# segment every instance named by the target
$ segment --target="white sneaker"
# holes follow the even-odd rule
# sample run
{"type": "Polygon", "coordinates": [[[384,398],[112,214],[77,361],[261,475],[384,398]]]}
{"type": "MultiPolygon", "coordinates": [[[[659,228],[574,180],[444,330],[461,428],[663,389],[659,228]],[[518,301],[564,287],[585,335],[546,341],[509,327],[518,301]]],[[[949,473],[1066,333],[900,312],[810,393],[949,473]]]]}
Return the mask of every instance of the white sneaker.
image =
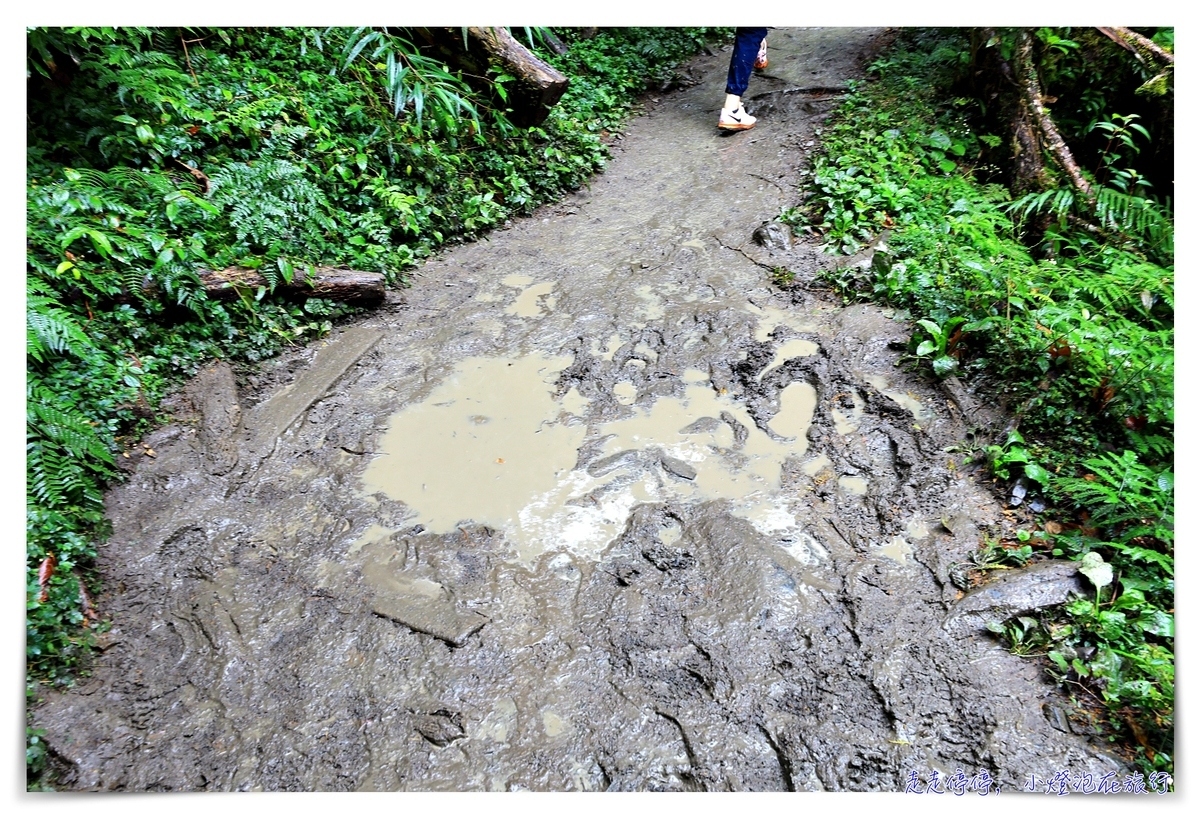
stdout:
{"type": "Polygon", "coordinates": [[[738,106],[738,108],[732,110],[728,109],[722,109],[719,119],[718,128],[724,130],[746,130],[754,127],[756,122],[756,118],[748,114],[742,106],[738,106]]]}

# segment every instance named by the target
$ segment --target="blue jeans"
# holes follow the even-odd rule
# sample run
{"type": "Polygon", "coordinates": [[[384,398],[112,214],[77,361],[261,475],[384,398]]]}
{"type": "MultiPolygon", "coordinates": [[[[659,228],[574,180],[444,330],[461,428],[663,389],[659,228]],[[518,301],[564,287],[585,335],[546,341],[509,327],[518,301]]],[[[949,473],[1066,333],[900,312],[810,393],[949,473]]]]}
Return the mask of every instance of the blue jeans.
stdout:
{"type": "Polygon", "coordinates": [[[740,97],[745,93],[753,70],[753,66],[762,42],[767,35],[768,28],[739,28],[735,31],[735,41],[728,74],[726,92],[740,97]]]}

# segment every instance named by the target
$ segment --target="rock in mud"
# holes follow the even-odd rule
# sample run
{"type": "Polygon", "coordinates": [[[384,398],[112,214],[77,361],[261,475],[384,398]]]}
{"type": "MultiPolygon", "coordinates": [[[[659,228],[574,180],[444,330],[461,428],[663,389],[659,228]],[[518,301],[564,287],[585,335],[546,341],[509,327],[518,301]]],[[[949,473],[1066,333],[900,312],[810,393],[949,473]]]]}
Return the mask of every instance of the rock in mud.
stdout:
{"type": "Polygon", "coordinates": [[[681,479],[690,481],[695,479],[697,475],[696,469],[684,461],[661,452],[659,454],[659,461],[665,471],[672,475],[681,479]]]}
{"type": "Polygon", "coordinates": [[[487,618],[475,612],[459,612],[452,598],[443,586],[430,580],[391,575],[380,572],[365,572],[368,584],[372,591],[371,609],[376,614],[396,622],[414,631],[432,636],[454,647],[458,647],[487,623],[487,618]]]}
{"type": "Polygon", "coordinates": [[[1087,587],[1076,563],[1068,561],[1047,561],[1008,572],[967,594],[953,606],[943,623],[943,628],[953,634],[959,635],[985,630],[989,624],[1000,624],[1016,616],[1064,603],[1075,597],[1086,595],[1087,587]]]}
{"type": "Polygon", "coordinates": [[[792,235],[791,228],[779,222],[771,222],[756,229],[753,234],[754,241],[768,250],[789,250],[792,246],[792,235]]]}
{"type": "Polygon", "coordinates": [[[714,432],[721,427],[722,421],[716,419],[711,417],[701,417],[680,430],[680,434],[688,435],[695,434],[705,434],[714,432]]]}
{"type": "Polygon", "coordinates": [[[599,459],[588,466],[587,473],[593,477],[601,477],[620,468],[637,468],[641,466],[642,457],[641,453],[635,450],[626,450],[599,459]]]}
{"type": "Polygon", "coordinates": [[[437,747],[444,747],[455,741],[464,738],[466,733],[463,727],[462,717],[460,713],[452,713],[446,710],[439,710],[432,713],[419,714],[415,720],[415,728],[424,738],[437,747]]]}

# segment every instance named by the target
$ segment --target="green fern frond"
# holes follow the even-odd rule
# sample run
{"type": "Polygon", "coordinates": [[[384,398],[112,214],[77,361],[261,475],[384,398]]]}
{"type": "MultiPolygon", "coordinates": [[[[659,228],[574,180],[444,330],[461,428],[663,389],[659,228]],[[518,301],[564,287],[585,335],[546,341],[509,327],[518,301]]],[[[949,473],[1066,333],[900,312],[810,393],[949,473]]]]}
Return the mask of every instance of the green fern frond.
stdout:
{"type": "Polygon", "coordinates": [[[1173,439],[1157,434],[1150,434],[1139,432],[1131,432],[1127,438],[1133,448],[1142,459],[1149,462],[1160,462],[1169,461],[1174,452],[1175,444],[1173,439]]]}
{"type": "Polygon", "coordinates": [[[1085,460],[1082,465],[1089,470],[1090,477],[1058,478],[1055,487],[1081,506],[1093,510],[1093,520],[1097,526],[1115,526],[1132,523],[1144,526],[1146,520],[1156,521],[1161,526],[1173,526],[1174,474],[1169,470],[1158,471],[1142,464],[1134,451],[1128,450],[1120,455],[1109,453],[1085,460]]]}
{"type": "Polygon", "coordinates": [[[58,444],[72,457],[84,460],[90,459],[106,465],[112,465],[114,461],[113,454],[88,421],[80,414],[55,405],[47,399],[47,394],[34,392],[27,402],[27,423],[30,433],[58,444]]]}
{"type": "MultiPolygon", "coordinates": [[[[324,192],[307,176],[304,168],[283,158],[269,157],[252,164],[230,163],[211,176],[212,190],[210,201],[217,207],[228,208],[227,216],[238,242],[246,242],[249,250],[260,252],[275,245],[286,247],[290,256],[318,256],[327,232],[337,226],[330,213],[330,205],[324,192]]],[[[266,152],[278,151],[287,139],[300,137],[296,131],[281,133],[266,152]]]]}
{"type": "Polygon", "coordinates": [[[41,364],[48,358],[47,353],[68,354],[82,358],[95,352],[92,341],[79,325],[74,316],[69,313],[54,299],[30,293],[27,297],[27,355],[41,364]]]}
{"type": "Polygon", "coordinates": [[[1059,188],[1026,194],[1007,205],[1005,210],[1022,222],[1036,215],[1049,215],[1060,221],[1072,215],[1087,219],[1095,219],[1103,230],[1123,234],[1132,237],[1163,257],[1172,257],[1174,247],[1173,220],[1168,208],[1149,198],[1133,195],[1110,187],[1093,187],[1094,195],[1092,202],[1079,198],[1072,188],[1059,188]]]}
{"type": "Polygon", "coordinates": [[[1167,255],[1173,254],[1173,221],[1164,208],[1151,200],[1105,187],[1096,192],[1095,211],[1097,217],[1105,228],[1134,236],[1167,255]]]}

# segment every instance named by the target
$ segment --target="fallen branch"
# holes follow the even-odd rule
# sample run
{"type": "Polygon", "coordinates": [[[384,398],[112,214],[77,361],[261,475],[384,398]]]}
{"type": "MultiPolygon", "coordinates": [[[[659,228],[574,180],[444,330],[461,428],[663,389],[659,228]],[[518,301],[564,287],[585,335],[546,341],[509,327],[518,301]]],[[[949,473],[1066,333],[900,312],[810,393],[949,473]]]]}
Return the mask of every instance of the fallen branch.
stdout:
{"type": "Polygon", "coordinates": [[[561,56],[567,54],[569,49],[566,44],[549,30],[549,29],[545,29],[542,35],[542,39],[547,48],[557,55],[561,56]]]}
{"type": "Polygon", "coordinates": [[[93,600],[87,589],[82,577],[76,572],[75,576],[77,581],[80,595],[81,607],[81,611],[84,617],[85,621],[89,626],[99,621],[99,617],[95,609],[93,600]]]}
{"type": "Polygon", "coordinates": [[[495,93],[493,83],[481,79],[496,71],[513,77],[511,85],[497,103],[501,109],[507,108],[510,121],[519,127],[532,127],[544,122],[550,110],[560,100],[568,85],[568,77],[536,56],[502,27],[467,27],[465,32],[460,28],[416,28],[411,31],[430,53],[461,69],[478,90],[495,93]]]}
{"type": "Polygon", "coordinates": [[[38,599],[39,603],[47,603],[49,596],[49,584],[54,574],[57,564],[56,556],[50,552],[42,561],[39,566],[38,573],[38,582],[40,591],[38,599]]]}
{"type": "Polygon", "coordinates": [[[202,193],[206,194],[209,192],[210,184],[209,178],[201,171],[188,165],[182,161],[174,157],[169,157],[170,161],[189,174],[194,178],[201,187],[202,193]]]}

